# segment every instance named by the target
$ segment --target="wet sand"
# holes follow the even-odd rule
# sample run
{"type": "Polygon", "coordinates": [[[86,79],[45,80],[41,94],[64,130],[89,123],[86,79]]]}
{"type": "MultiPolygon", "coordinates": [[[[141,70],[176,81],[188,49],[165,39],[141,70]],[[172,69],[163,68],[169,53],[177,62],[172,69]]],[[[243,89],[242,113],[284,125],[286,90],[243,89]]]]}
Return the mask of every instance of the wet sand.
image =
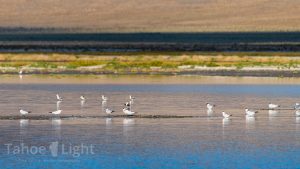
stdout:
{"type": "Polygon", "coordinates": [[[0,75],[0,84],[125,84],[176,84],[242,84],[246,85],[253,84],[268,84],[272,85],[287,84],[300,84],[300,78],[294,77],[286,77],[288,78],[280,77],[240,77],[212,76],[185,75],[90,75],[92,74],[86,75],[83,74],[79,75],[68,75],[64,74],[60,75],[55,75],[51,74],[47,75],[10,75],[6,74],[4,75],[0,75]]]}
{"type": "MultiPolygon", "coordinates": [[[[262,68],[244,69],[240,69],[234,68],[230,69],[224,68],[225,69],[213,68],[208,68],[200,70],[199,69],[187,70],[177,70],[155,71],[124,71],[118,72],[118,71],[94,70],[82,69],[75,70],[43,69],[34,69],[34,68],[26,70],[24,74],[31,75],[168,75],[166,76],[175,75],[187,75],[210,76],[214,76],[237,77],[300,77],[300,69],[274,69],[267,67],[260,67],[262,68]]],[[[18,71],[16,68],[11,69],[9,68],[0,68],[0,75],[16,75],[18,71]]]]}

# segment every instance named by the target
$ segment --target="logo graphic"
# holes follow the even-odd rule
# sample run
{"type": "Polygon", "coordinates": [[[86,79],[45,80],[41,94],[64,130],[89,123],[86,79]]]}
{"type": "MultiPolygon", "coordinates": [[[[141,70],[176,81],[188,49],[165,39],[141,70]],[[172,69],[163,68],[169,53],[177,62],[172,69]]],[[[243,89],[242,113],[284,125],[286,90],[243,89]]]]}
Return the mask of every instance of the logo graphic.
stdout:
{"type": "Polygon", "coordinates": [[[7,150],[7,154],[12,154],[16,155],[16,154],[37,155],[44,155],[48,154],[52,156],[53,157],[57,157],[60,155],[66,155],[74,157],[79,157],[84,154],[88,155],[91,154],[91,155],[95,154],[94,151],[94,145],[90,144],[91,145],[81,144],[75,144],[77,145],[58,143],[60,142],[56,141],[54,142],[50,142],[50,143],[49,147],[47,146],[40,146],[26,145],[25,143],[17,144],[10,144],[12,143],[4,144],[7,150]],[[48,149],[48,147],[49,148],[49,152],[48,149]]]}
{"type": "Polygon", "coordinates": [[[51,154],[53,157],[57,157],[58,155],[58,142],[51,142],[50,147],[49,145],[49,149],[51,153],[51,154]]]}

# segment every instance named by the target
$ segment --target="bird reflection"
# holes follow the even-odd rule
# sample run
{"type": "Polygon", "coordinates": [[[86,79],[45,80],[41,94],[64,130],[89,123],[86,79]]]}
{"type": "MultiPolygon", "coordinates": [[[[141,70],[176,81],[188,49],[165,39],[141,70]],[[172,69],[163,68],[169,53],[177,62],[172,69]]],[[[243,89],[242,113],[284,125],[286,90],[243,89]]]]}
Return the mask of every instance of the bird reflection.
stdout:
{"type": "Polygon", "coordinates": [[[228,126],[231,122],[231,119],[227,118],[223,118],[222,121],[223,127],[224,127],[228,126]]]}
{"type": "Polygon", "coordinates": [[[111,129],[112,125],[112,118],[107,117],[109,118],[105,118],[106,129],[111,129]]]}
{"type": "Polygon", "coordinates": [[[214,111],[211,109],[207,109],[207,115],[209,116],[213,116],[214,111]]]}
{"type": "Polygon", "coordinates": [[[23,128],[28,126],[29,124],[29,120],[27,119],[20,119],[20,127],[23,128]]]}
{"type": "Polygon", "coordinates": [[[231,119],[229,118],[223,118],[222,121],[222,127],[223,125],[222,132],[222,139],[225,139],[226,135],[226,131],[229,129],[227,128],[230,124],[231,123],[231,119]]]}
{"type": "Polygon", "coordinates": [[[81,100],[80,102],[81,108],[84,107],[85,103],[85,100],[81,100]]]}
{"type": "Polygon", "coordinates": [[[296,130],[299,130],[300,128],[300,116],[296,116],[295,120],[296,124],[296,130]]]}
{"type": "Polygon", "coordinates": [[[52,127],[54,134],[55,137],[60,138],[61,138],[61,128],[62,120],[60,119],[52,119],[51,121],[52,127]]]}
{"type": "Polygon", "coordinates": [[[278,115],[279,111],[277,110],[269,110],[268,112],[270,117],[271,115],[273,117],[278,115]]]}
{"type": "Polygon", "coordinates": [[[80,103],[80,109],[81,113],[84,113],[85,100],[81,100],[80,103]]]}
{"type": "Polygon", "coordinates": [[[131,118],[124,118],[123,121],[123,133],[126,137],[129,133],[129,132],[133,130],[134,128],[135,123],[135,119],[131,118]]]}
{"type": "Polygon", "coordinates": [[[132,126],[135,124],[135,119],[131,118],[124,118],[123,121],[123,126],[127,127],[132,126]]]}
{"type": "Polygon", "coordinates": [[[300,117],[296,117],[296,123],[299,124],[300,124],[300,117]]]}
{"type": "Polygon", "coordinates": [[[246,127],[249,129],[255,126],[255,124],[256,118],[252,116],[246,116],[246,127]]]}
{"type": "Polygon", "coordinates": [[[22,135],[26,135],[27,131],[28,131],[29,121],[28,119],[20,119],[19,124],[20,122],[20,133],[21,137],[22,135]]]}
{"type": "Polygon", "coordinates": [[[269,121],[271,122],[275,120],[276,120],[276,118],[278,115],[279,111],[277,110],[270,110],[268,111],[269,117],[269,121]]]}
{"type": "Polygon", "coordinates": [[[58,129],[60,129],[62,121],[61,119],[52,119],[51,121],[53,128],[58,129]]]}

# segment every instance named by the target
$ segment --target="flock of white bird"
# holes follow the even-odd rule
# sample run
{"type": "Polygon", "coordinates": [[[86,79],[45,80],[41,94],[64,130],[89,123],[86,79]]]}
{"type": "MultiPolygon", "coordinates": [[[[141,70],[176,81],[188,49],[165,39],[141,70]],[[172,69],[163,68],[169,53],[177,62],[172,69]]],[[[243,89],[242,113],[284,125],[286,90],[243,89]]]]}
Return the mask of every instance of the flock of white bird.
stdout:
{"type": "MultiPolygon", "coordinates": [[[[259,112],[256,110],[251,110],[247,108],[245,110],[246,117],[253,117],[259,112]]],[[[300,116],[300,104],[298,103],[296,103],[293,108],[293,109],[297,111],[295,112],[296,116],[300,116]]],[[[267,105],[270,110],[275,110],[281,107],[280,106],[280,105],[275,104],[271,103],[267,105]]],[[[208,103],[206,104],[208,111],[212,112],[215,105],[208,103]]],[[[233,115],[228,113],[227,113],[223,111],[222,114],[223,118],[227,119],[231,117],[233,115]]]]}
{"type": "MultiPolygon", "coordinates": [[[[124,104],[125,106],[122,110],[125,115],[129,115],[130,116],[136,114],[136,112],[132,111],[131,106],[134,103],[135,97],[129,95],[129,101],[124,104]]],[[[56,115],[58,115],[62,113],[62,110],[57,107],[57,110],[48,113],[50,113],[56,115]]],[[[111,109],[106,107],[105,110],[106,114],[110,115],[114,113],[115,111],[111,109]]],[[[19,111],[21,115],[26,115],[32,112],[26,110],[20,109],[20,111],[19,111]]],[[[102,104],[105,105],[109,98],[103,95],[102,96],[102,104]]],[[[56,97],[58,102],[62,102],[63,100],[63,98],[58,94],[56,94],[56,97]]],[[[86,99],[84,96],[80,96],[81,103],[83,103],[87,100],[86,99]]]]}
{"type": "MultiPolygon", "coordinates": [[[[135,98],[133,96],[129,95],[129,101],[124,104],[125,106],[122,110],[125,115],[129,115],[130,116],[135,114],[137,113],[131,110],[131,106],[134,102],[135,98]]],[[[246,108],[245,111],[246,116],[249,117],[253,117],[259,112],[256,110],[251,110],[246,108]]],[[[293,108],[293,109],[297,111],[295,112],[296,116],[300,116],[300,104],[298,103],[296,103],[293,108]]],[[[281,106],[276,104],[271,103],[267,105],[270,110],[275,110],[279,108],[281,106]]],[[[213,110],[215,106],[214,104],[207,103],[206,105],[208,112],[213,112],[213,110]]],[[[223,118],[225,118],[227,119],[231,117],[233,115],[223,111],[222,114],[223,118]]],[[[56,115],[58,115],[62,113],[62,110],[57,107],[57,110],[48,113],[50,113],[56,115]]],[[[109,115],[113,114],[115,111],[111,109],[106,107],[105,110],[106,114],[109,115]]],[[[102,100],[102,104],[105,105],[109,98],[103,95],[101,96],[102,100]]],[[[26,115],[32,112],[21,109],[20,112],[21,115],[26,115]]],[[[63,100],[63,98],[58,94],[56,94],[56,97],[58,102],[62,102],[63,100]]],[[[86,99],[84,96],[80,96],[80,99],[82,103],[86,101],[86,99]]]]}

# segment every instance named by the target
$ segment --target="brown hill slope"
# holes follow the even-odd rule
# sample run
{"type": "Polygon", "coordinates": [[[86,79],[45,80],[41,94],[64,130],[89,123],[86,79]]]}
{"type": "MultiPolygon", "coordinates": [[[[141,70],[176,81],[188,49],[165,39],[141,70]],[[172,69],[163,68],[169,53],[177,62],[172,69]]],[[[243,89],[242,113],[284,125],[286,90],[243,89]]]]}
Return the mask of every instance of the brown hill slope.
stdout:
{"type": "Polygon", "coordinates": [[[68,27],[85,28],[100,31],[162,31],[166,32],[171,31],[181,31],[185,32],[194,31],[289,31],[300,31],[300,0],[8,0],[0,0],[0,26],[9,26],[13,27],[17,26],[32,27],[68,27]]]}

